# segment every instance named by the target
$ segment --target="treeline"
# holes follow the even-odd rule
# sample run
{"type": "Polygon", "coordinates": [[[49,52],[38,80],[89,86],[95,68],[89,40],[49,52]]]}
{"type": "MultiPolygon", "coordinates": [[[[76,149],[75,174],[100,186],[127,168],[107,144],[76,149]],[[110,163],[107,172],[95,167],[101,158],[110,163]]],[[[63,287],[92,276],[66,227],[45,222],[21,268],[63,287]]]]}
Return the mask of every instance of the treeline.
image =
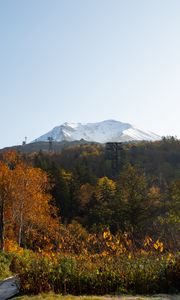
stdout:
{"type": "Polygon", "coordinates": [[[108,153],[105,146],[93,144],[81,144],[71,148],[67,148],[59,153],[46,153],[42,152],[23,155],[12,152],[6,152],[1,155],[0,168],[0,245],[3,250],[5,239],[14,240],[21,246],[31,248],[43,247],[50,242],[56,247],[57,242],[62,236],[62,231],[70,224],[77,224],[89,233],[95,234],[108,229],[114,235],[118,234],[127,235],[137,247],[146,236],[151,236],[153,240],[160,239],[167,249],[179,250],[180,185],[180,141],[171,137],[154,143],[142,142],[137,144],[127,143],[122,145],[115,159],[108,153]]]}
{"type": "Polygon", "coordinates": [[[42,169],[48,173],[51,179],[53,186],[51,192],[56,205],[59,209],[61,218],[63,224],[68,224],[75,220],[90,232],[97,232],[105,228],[109,228],[115,235],[118,232],[127,233],[138,243],[144,236],[149,235],[155,238],[160,237],[168,247],[174,248],[178,248],[179,221],[180,203],[180,141],[172,137],[155,142],[143,142],[136,144],[129,143],[123,144],[118,154],[115,167],[113,161],[107,152],[105,147],[100,145],[81,145],[66,149],[60,153],[56,153],[44,154],[43,152],[33,155],[32,160],[33,165],[42,169]]]}
{"type": "Polygon", "coordinates": [[[60,153],[46,153],[42,152],[26,155],[11,151],[2,153],[0,159],[0,277],[4,278],[17,273],[21,284],[21,292],[34,294],[52,291],[56,293],[87,294],[158,293],[170,293],[179,291],[179,253],[180,185],[179,167],[180,163],[180,141],[170,138],[156,143],[122,144],[116,154],[109,152],[106,147],[99,145],[78,145],[74,147],[65,149],[60,153]]]}

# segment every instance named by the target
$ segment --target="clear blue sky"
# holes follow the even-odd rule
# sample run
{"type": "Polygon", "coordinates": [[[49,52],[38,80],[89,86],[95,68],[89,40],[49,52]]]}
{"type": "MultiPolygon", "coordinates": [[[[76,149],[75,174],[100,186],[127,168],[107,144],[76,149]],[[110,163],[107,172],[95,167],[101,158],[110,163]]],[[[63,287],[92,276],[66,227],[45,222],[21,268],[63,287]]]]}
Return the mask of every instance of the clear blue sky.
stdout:
{"type": "Polygon", "coordinates": [[[0,121],[1,125],[0,134],[0,148],[10,145],[20,144],[26,135],[29,142],[65,121],[78,122],[90,122],[114,119],[131,123],[141,128],[150,130],[161,135],[180,135],[180,0],[17,0],[0,0],[0,121]]]}

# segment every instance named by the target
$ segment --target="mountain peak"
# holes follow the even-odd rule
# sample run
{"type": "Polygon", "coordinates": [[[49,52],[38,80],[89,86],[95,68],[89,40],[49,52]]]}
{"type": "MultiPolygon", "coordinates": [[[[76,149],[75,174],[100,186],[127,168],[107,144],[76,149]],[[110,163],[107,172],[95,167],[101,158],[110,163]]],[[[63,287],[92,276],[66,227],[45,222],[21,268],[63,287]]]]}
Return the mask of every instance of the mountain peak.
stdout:
{"type": "Polygon", "coordinates": [[[101,122],[91,123],[86,123],[84,124],[80,123],[66,122],[59,126],[54,127],[52,130],[36,139],[35,141],[48,141],[49,136],[56,141],[61,141],[65,140],[67,141],[84,140],[94,142],[104,143],[109,142],[119,142],[132,141],[147,140],[152,141],[161,139],[161,137],[151,132],[142,130],[137,128],[131,124],[109,119],[111,120],[105,120],[101,122]]]}

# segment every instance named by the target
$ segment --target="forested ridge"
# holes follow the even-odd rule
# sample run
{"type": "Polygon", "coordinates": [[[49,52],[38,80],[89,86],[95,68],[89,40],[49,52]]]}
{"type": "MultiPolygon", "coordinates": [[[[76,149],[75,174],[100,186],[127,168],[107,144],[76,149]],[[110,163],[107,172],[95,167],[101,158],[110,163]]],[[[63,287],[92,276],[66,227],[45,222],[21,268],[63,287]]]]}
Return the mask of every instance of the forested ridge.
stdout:
{"type": "Polygon", "coordinates": [[[71,223],[74,219],[89,231],[98,231],[106,226],[114,233],[119,232],[129,232],[135,239],[141,238],[145,235],[149,234],[155,236],[160,236],[167,241],[167,237],[168,231],[170,240],[177,246],[177,234],[176,221],[179,216],[180,178],[180,141],[172,137],[155,142],[142,142],[137,144],[129,143],[122,144],[122,147],[118,155],[118,164],[114,170],[112,161],[107,152],[105,147],[100,145],[80,145],[66,149],[59,154],[55,153],[46,154],[40,152],[32,157],[33,166],[39,167],[44,170],[49,174],[53,184],[52,193],[56,206],[59,208],[62,221],[65,224],[71,223]]]}
{"type": "Polygon", "coordinates": [[[27,154],[8,151],[1,153],[0,162],[0,247],[4,254],[0,257],[1,262],[6,265],[6,258],[9,262],[11,271],[18,273],[23,284],[22,290],[35,293],[52,290],[59,292],[84,293],[93,293],[100,294],[117,291],[126,292],[131,291],[140,293],[169,291],[178,289],[179,271],[179,260],[178,256],[179,246],[180,190],[180,141],[171,137],[155,142],[126,143],[122,144],[114,156],[105,145],[84,143],[66,148],[60,152],[50,151],[40,151],[27,154]],[[12,253],[9,259],[3,256],[8,255],[12,253]]]}

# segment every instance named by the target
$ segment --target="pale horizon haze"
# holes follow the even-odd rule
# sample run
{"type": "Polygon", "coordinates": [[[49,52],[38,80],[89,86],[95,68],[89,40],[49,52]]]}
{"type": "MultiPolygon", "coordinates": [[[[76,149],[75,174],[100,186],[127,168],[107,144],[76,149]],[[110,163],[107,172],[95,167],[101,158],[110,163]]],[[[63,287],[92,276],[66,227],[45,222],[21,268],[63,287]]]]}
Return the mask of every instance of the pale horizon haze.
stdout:
{"type": "Polygon", "coordinates": [[[21,144],[26,135],[28,143],[64,122],[80,122],[84,123],[95,122],[111,119],[136,125],[140,129],[151,131],[162,136],[172,135],[180,138],[180,0],[31,0],[0,0],[0,122],[1,126],[0,135],[0,148],[21,144]]]}

